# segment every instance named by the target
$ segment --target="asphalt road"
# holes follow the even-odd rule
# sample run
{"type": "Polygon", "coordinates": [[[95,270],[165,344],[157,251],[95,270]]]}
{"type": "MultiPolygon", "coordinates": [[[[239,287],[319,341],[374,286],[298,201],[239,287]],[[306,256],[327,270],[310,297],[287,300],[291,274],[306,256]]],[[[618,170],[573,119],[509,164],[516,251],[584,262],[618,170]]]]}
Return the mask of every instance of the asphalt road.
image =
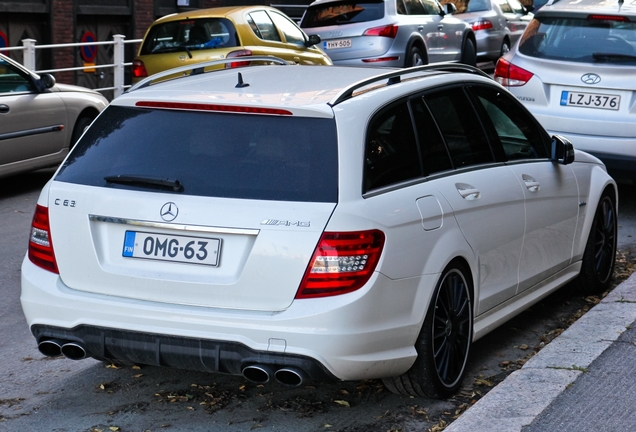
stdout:
{"type": "MultiPolygon", "coordinates": [[[[339,383],[317,383],[297,388],[287,388],[276,383],[264,386],[252,384],[241,378],[144,366],[116,367],[92,360],[73,361],[62,358],[49,359],[40,354],[28,329],[19,304],[21,262],[24,256],[31,219],[39,191],[53,171],[49,170],[0,180],[0,273],[3,277],[0,286],[0,363],[4,372],[0,375],[0,430],[67,431],[248,431],[262,428],[277,431],[421,431],[445,424],[520,365],[584,310],[588,301],[565,288],[504,325],[474,345],[464,387],[457,397],[443,401],[396,396],[385,390],[379,381],[339,383]]],[[[633,254],[636,249],[636,187],[620,185],[619,246],[622,253],[633,254]]]]}

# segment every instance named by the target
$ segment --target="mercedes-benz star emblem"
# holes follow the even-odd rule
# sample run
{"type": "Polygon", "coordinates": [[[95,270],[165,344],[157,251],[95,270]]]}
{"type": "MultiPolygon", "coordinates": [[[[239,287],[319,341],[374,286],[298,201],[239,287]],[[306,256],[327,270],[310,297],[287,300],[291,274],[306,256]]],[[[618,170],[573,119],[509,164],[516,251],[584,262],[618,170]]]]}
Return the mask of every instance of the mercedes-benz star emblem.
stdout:
{"type": "Polygon", "coordinates": [[[170,222],[176,219],[179,210],[178,209],[177,205],[173,202],[167,202],[167,203],[163,205],[160,211],[161,218],[166,222],[170,222]]]}
{"type": "Polygon", "coordinates": [[[581,81],[584,83],[590,85],[598,84],[601,80],[600,76],[594,73],[587,73],[583,75],[582,74],[581,81]]]}

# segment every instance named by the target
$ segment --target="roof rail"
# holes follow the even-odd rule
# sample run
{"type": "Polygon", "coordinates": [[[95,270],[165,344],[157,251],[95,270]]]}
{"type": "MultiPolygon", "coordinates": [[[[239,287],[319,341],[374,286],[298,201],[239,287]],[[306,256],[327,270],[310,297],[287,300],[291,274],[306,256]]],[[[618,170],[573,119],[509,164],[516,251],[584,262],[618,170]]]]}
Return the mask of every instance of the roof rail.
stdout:
{"type": "Polygon", "coordinates": [[[150,86],[153,82],[165,77],[182,72],[184,72],[184,75],[173,78],[176,79],[187,76],[191,76],[226,69],[216,69],[205,72],[203,68],[207,67],[245,61],[264,61],[270,64],[289,65],[288,62],[278,57],[270,56],[246,56],[244,57],[235,57],[207,62],[197,63],[191,65],[179,67],[163,71],[148,77],[128,89],[127,93],[150,86]],[[190,72],[189,74],[185,74],[185,72],[190,72]]]}
{"type": "Polygon", "coordinates": [[[332,107],[345,101],[353,97],[353,93],[357,90],[361,88],[380,81],[386,80],[385,86],[396,84],[401,82],[401,76],[419,72],[455,72],[470,73],[482,76],[490,79],[490,76],[476,67],[459,63],[441,62],[443,63],[437,63],[400,69],[378,75],[355,83],[344,89],[333,99],[328,103],[332,107]]]}

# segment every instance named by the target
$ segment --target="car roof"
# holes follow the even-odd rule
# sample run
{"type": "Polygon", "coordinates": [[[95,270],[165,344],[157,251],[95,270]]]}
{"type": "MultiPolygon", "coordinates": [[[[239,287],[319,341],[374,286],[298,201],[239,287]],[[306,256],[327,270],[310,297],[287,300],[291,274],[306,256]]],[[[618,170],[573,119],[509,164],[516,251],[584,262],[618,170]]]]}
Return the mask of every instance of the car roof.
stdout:
{"type": "Polygon", "coordinates": [[[259,5],[255,5],[253,6],[229,6],[212,8],[202,9],[167,15],[156,20],[153,24],[175,21],[186,19],[206,18],[225,17],[246,11],[259,10],[278,10],[269,6],[259,5]]]}
{"type": "MultiPolygon", "coordinates": [[[[407,69],[326,66],[272,65],[253,66],[229,69],[224,69],[184,76],[151,84],[141,83],[110,103],[114,105],[135,106],[138,101],[143,101],[188,104],[209,104],[239,107],[257,107],[289,110],[295,115],[333,117],[333,106],[363,94],[370,93],[374,90],[402,83],[413,92],[416,79],[440,74],[457,75],[453,72],[464,72],[490,80],[485,74],[476,68],[459,64],[434,64],[407,69]]],[[[396,91],[395,96],[399,95],[402,91],[396,91]]]]}
{"type": "Polygon", "coordinates": [[[535,12],[535,15],[553,15],[560,12],[565,12],[569,15],[574,14],[587,17],[590,14],[598,13],[603,14],[614,14],[636,16],[636,0],[628,0],[624,1],[618,0],[579,0],[575,1],[569,0],[550,0],[545,5],[535,12]]]}

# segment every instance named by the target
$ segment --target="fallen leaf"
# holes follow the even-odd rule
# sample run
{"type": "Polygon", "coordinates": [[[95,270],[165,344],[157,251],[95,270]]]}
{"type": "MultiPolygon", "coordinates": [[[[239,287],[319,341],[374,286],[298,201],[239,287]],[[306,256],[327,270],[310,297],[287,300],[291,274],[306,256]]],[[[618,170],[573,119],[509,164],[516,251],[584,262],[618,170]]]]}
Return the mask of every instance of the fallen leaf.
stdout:
{"type": "Polygon", "coordinates": [[[348,401],[342,400],[334,400],[334,402],[340,405],[341,405],[345,406],[350,407],[350,405],[348,401]]]}

